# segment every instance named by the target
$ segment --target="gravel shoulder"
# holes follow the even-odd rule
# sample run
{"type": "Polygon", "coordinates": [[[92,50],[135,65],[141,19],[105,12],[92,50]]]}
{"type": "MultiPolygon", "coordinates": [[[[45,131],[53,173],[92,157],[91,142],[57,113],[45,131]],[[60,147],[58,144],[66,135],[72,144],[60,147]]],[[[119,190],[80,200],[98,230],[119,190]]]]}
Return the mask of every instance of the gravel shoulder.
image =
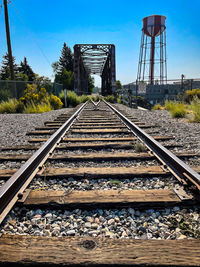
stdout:
{"type": "Polygon", "coordinates": [[[186,150],[200,153],[200,123],[188,123],[186,118],[177,119],[171,118],[170,113],[165,110],[155,110],[151,111],[147,110],[138,110],[130,108],[120,104],[114,105],[121,110],[127,112],[127,114],[131,115],[136,118],[142,122],[149,124],[150,123],[156,125],[159,129],[159,135],[170,135],[175,137],[174,143],[175,142],[183,146],[182,150],[186,151],[186,150]]]}
{"type": "Polygon", "coordinates": [[[61,114],[66,114],[72,110],[71,108],[66,108],[64,109],[56,110],[40,114],[0,114],[0,148],[8,146],[17,145],[28,143],[28,140],[30,137],[26,135],[26,133],[35,129],[35,127],[39,127],[43,126],[45,121],[52,120],[54,119],[61,114]]]}

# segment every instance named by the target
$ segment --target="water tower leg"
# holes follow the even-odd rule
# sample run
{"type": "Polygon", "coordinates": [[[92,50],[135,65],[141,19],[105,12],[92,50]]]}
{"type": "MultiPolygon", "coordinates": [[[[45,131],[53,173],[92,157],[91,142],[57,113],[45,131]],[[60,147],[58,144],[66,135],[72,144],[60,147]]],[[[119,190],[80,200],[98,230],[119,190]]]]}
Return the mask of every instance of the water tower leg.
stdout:
{"type": "Polygon", "coordinates": [[[151,48],[150,63],[150,84],[153,84],[154,80],[154,65],[155,49],[155,37],[151,37],[151,48]]]}

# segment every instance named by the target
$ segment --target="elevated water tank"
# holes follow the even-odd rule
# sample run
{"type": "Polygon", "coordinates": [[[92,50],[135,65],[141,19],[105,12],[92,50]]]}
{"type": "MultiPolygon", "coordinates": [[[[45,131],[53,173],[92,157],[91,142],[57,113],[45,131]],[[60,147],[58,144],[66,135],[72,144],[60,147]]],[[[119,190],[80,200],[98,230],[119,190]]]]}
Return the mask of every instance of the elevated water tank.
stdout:
{"type": "Polygon", "coordinates": [[[143,30],[146,35],[150,37],[156,37],[160,35],[165,29],[166,28],[165,23],[166,17],[161,15],[153,15],[151,16],[150,16],[143,18],[143,30]]]}

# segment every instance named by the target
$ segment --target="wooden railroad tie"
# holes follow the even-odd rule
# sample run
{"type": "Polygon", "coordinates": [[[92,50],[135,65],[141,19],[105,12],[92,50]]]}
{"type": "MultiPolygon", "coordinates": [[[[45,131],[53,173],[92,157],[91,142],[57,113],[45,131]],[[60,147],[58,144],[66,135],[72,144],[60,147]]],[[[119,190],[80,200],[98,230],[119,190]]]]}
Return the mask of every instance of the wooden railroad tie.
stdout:
{"type": "Polygon", "coordinates": [[[167,207],[182,204],[190,204],[195,203],[192,197],[191,197],[186,194],[184,199],[182,199],[172,190],[159,189],[147,190],[127,190],[98,190],[78,191],[74,190],[70,191],[40,190],[31,190],[26,196],[25,192],[25,200],[19,202],[26,206],[52,206],[57,205],[65,206],[65,208],[95,208],[99,207],[104,208],[113,208],[132,207],[137,208],[156,207],[167,207]]]}
{"type": "MultiPolygon", "coordinates": [[[[116,161],[121,160],[152,160],[156,158],[155,155],[151,154],[147,152],[132,153],[124,152],[112,153],[114,152],[107,152],[105,153],[92,153],[72,154],[66,153],[58,154],[54,154],[47,159],[51,160],[55,160],[74,161],[108,161],[112,160],[116,161]]],[[[13,154],[0,154],[0,161],[21,161],[28,160],[31,156],[33,154],[15,154],[11,153],[13,154]]],[[[199,154],[185,152],[187,153],[181,152],[183,153],[175,153],[178,157],[182,158],[186,158],[197,156],[199,156],[199,154]]],[[[75,147],[73,144],[68,146],[62,145],[59,146],[60,149],[75,148],[82,148],[86,145],[85,144],[79,145],[75,147]]],[[[123,149],[126,145],[126,144],[122,144],[121,146],[123,149]]],[[[86,148],[92,148],[95,146],[86,146],[86,148]]],[[[116,149],[120,149],[120,145],[117,145],[116,149]]],[[[98,148],[98,144],[94,144],[97,146],[98,148]]],[[[105,147],[102,144],[101,147],[105,147]]]]}
{"type": "Polygon", "coordinates": [[[83,237],[55,237],[19,236],[9,236],[8,235],[0,237],[0,263],[15,264],[26,264],[28,263],[37,265],[44,264],[48,266],[53,264],[54,266],[61,265],[76,265],[99,266],[106,265],[120,266],[124,265],[129,266],[200,266],[200,240],[146,240],[124,239],[114,239],[102,237],[101,238],[83,237]]]}
{"type": "MultiPolygon", "coordinates": [[[[121,142],[134,141],[138,139],[135,137],[125,137],[107,138],[72,138],[68,138],[64,137],[62,140],[62,142],[100,142],[98,141],[105,142],[117,142],[119,141],[121,142]]],[[[162,141],[174,139],[174,137],[172,136],[151,136],[156,140],[164,140],[162,141]]],[[[40,142],[44,142],[48,140],[47,138],[30,138],[29,141],[31,143],[40,142]]]]}

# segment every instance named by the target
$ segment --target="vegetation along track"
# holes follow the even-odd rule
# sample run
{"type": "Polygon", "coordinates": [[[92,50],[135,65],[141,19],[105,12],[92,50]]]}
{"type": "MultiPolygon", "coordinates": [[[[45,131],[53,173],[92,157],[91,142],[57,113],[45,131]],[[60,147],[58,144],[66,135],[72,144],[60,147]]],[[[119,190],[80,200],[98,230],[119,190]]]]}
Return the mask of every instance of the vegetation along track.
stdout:
{"type": "Polygon", "coordinates": [[[32,132],[26,134],[30,135],[29,145],[14,146],[3,148],[0,157],[1,162],[10,162],[11,169],[0,169],[1,184],[0,193],[0,219],[1,223],[0,234],[0,262],[6,264],[39,264],[72,265],[76,264],[95,265],[125,265],[200,266],[200,226],[199,193],[200,185],[199,166],[188,167],[189,159],[200,155],[183,151],[177,153],[177,144],[169,143],[173,136],[159,136],[159,129],[150,123],[145,125],[127,114],[122,114],[111,105],[102,101],[98,103],[90,102],[79,106],[73,113],[69,113],[59,117],[53,121],[47,121],[44,127],[37,128],[32,132]]]}

